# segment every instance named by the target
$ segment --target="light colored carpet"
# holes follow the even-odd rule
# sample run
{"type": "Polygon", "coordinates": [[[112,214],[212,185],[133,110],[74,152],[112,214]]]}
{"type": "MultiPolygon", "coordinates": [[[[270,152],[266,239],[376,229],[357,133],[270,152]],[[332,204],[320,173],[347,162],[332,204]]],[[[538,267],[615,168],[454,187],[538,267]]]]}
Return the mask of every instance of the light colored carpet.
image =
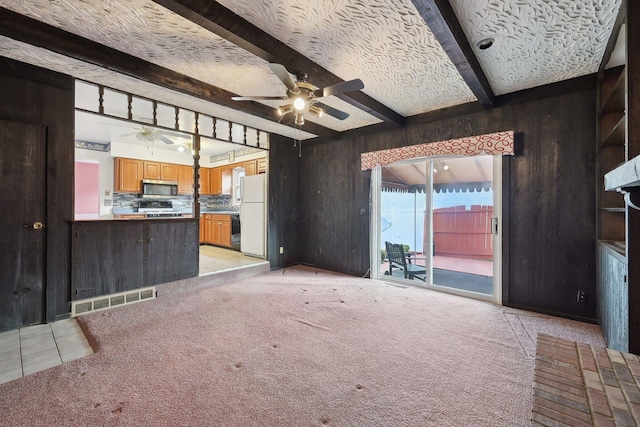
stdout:
{"type": "Polygon", "coordinates": [[[0,386],[0,420],[8,425],[157,426],[519,426],[530,425],[534,360],[526,341],[537,332],[555,333],[602,345],[602,337],[597,326],[532,314],[486,303],[412,287],[405,288],[298,266],[226,285],[170,295],[154,300],[79,318],[96,354],[0,386]]]}

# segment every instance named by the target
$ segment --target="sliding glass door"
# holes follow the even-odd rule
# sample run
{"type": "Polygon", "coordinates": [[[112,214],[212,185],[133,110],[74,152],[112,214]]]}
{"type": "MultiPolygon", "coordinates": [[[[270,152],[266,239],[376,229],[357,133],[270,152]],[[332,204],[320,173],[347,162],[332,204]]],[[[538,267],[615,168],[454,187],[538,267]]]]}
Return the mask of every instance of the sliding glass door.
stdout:
{"type": "Polygon", "coordinates": [[[373,173],[374,189],[377,193],[374,198],[373,233],[374,250],[379,251],[379,256],[373,269],[373,276],[407,283],[488,300],[500,301],[499,229],[500,195],[499,183],[500,159],[488,156],[422,159],[384,166],[373,173]]]}

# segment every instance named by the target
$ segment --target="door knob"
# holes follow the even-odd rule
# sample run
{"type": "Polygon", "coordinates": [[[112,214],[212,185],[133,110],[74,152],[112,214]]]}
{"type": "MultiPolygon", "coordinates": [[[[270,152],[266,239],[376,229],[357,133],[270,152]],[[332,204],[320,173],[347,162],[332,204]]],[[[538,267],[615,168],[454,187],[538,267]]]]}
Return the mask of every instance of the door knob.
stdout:
{"type": "MultiPolygon", "coordinates": [[[[44,224],[38,221],[35,221],[31,226],[34,230],[39,230],[43,228],[44,226],[44,224]]],[[[25,227],[28,228],[30,227],[29,225],[25,224],[25,227]]]]}

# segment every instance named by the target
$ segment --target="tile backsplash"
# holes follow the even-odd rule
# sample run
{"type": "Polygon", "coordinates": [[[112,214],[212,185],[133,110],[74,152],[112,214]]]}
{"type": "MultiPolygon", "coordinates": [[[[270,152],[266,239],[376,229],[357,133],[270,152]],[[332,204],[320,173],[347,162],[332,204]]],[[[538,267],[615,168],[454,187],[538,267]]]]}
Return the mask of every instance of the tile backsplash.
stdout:
{"type": "MultiPolygon", "coordinates": [[[[113,192],[113,206],[114,212],[137,209],[139,200],[143,200],[138,194],[128,193],[121,193],[113,192]]],[[[200,205],[204,208],[219,208],[232,207],[232,200],[230,195],[222,195],[212,196],[206,195],[200,197],[200,205]]],[[[171,199],[174,209],[181,210],[190,209],[193,204],[193,195],[180,195],[174,199],[171,199]]]]}

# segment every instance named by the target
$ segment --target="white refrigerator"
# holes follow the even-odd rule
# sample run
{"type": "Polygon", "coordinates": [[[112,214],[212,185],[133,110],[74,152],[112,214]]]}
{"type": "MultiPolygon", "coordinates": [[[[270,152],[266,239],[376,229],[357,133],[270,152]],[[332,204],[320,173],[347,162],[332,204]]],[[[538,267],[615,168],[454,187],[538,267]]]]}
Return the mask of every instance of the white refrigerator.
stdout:
{"type": "Polygon", "coordinates": [[[241,178],[241,200],[240,211],[241,233],[241,243],[240,248],[242,253],[246,255],[262,258],[266,258],[266,193],[267,191],[266,174],[245,176],[241,178]]]}

